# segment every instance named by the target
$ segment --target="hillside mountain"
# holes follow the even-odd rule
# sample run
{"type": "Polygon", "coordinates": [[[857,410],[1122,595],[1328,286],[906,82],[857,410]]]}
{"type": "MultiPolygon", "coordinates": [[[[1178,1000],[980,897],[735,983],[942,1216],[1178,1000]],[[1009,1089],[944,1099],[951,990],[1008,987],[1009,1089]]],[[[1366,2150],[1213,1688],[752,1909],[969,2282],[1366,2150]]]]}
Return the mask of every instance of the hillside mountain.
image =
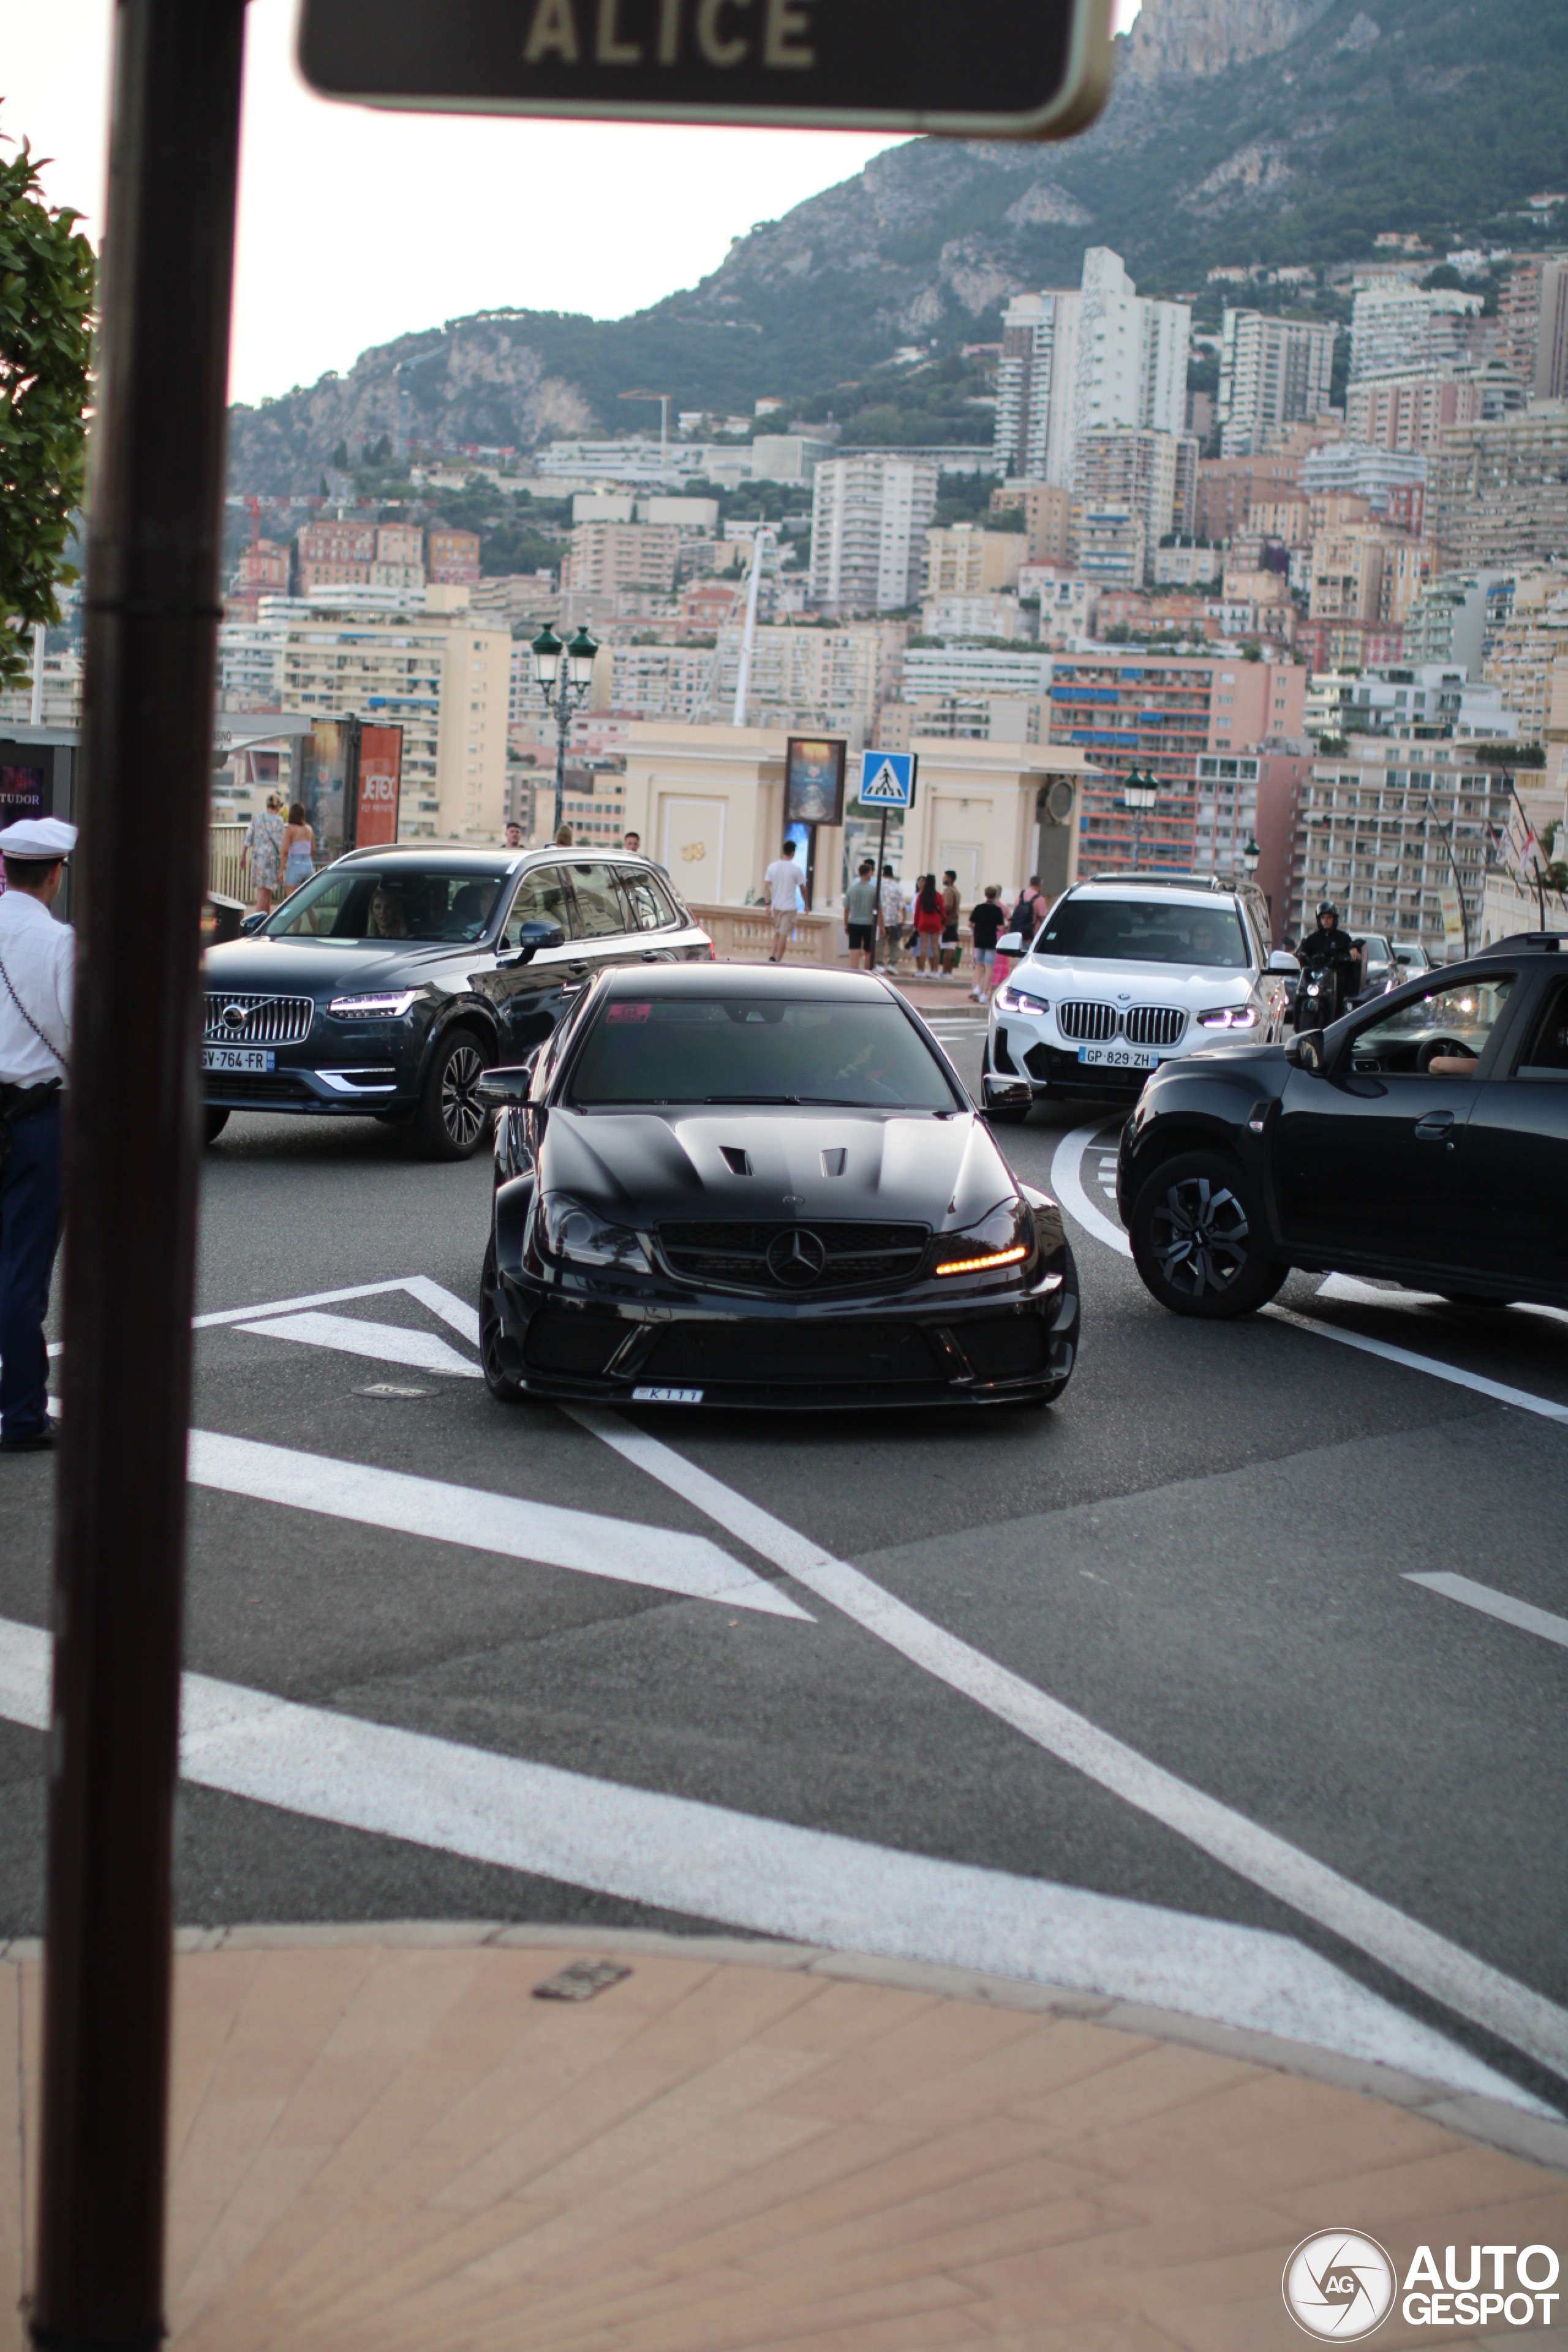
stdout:
{"type": "Polygon", "coordinates": [[[1364,256],[1380,231],[1415,233],[1439,255],[1459,242],[1528,243],[1542,232],[1521,215],[1531,194],[1563,183],[1563,122],[1568,119],[1568,0],[1146,0],[1131,35],[1122,37],[1116,89],[1102,119],[1084,136],[1058,145],[915,141],[882,152],[856,175],[737,240],[721,267],[698,285],[619,322],[521,310],[490,310],[365,352],[349,373],[231,415],[231,481],[239,490],[311,491],[340,438],[353,446],[398,430],[398,362],[403,362],[418,437],[528,447],[553,433],[626,429],[615,395],[632,383],[668,385],[680,406],[746,411],[763,394],[825,414],[824,398],[915,340],[943,352],[995,335],[1000,305],[1015,289],[1076,281],[1088,243],[1119,250],[1143,291],[1193,292],[1218,262],[1325,263],[1364,256]]]}

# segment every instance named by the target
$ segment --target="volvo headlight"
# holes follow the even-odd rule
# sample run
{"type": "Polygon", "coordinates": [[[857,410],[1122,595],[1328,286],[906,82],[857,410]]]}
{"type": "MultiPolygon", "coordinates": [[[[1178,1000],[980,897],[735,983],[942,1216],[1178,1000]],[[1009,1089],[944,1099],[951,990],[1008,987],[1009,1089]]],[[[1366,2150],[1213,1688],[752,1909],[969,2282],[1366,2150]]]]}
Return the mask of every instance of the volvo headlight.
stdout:
{"type": "Polygon", "coordinates": [[[536,1229],[541,1246],[547,1255],[564,1263],[641,1272],[651,1271],[649,1257],[640,1236],[635,1231],[608,1222],[589,1207],[565,1193],[549,1193],[538,1202],[536,1229]]]}
{"type": "Polygon", "coordinates": [[[940,1277],[989,1271],[1024,1263],[1034,1254],[1035,1235],[1032,1213],[1026,1202],[1012,1199],[998,1205],[975,1225],[960,1233],[939,1236],[933,1273],[940,1277]]]}
{"type": "Polygon", "coordinates": [[[1197,1014],[1197,1024],[1206,1029],[1243,1033],[1258,1026],[1258,1014],[1250,1003],[1238,1005],[1216,1008],[1197,1014]]]}
{"type": "Polygon", "coordinates": [[[1008,980],[995,992],[995,1002],[1000,1010],[1028,1014],[1046,1014],[1049,1010],[1048,1001],[1026,988],[1016,985],[1008,980]]]}
{"type": "Polygon", "coordinates": [[[329,1012],[332,1016],[343,1018],[400,1018],[407,1013],[418,993],[417,990],[408,989],[396,992],[347,995],[335,998],[330,1002],[329,1012]]]}

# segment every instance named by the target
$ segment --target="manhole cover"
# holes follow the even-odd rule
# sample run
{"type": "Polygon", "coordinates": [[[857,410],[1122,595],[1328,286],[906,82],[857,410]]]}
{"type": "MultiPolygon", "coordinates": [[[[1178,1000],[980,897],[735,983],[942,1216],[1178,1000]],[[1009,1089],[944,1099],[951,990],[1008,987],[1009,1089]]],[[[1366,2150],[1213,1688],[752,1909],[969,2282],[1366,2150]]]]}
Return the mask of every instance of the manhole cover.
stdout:
{"type": "Polygon", "coordinates": [[[408,1400],[432,1396],[439,1392],[429,1388],[389,1382],[378,1382],[358,1388],[354,1392],[363,1396],[380,1399],[408,1400]]]}
{"type": "Polygon", "coordinates": [[[627,1966],[605,1960],[574,1962],[532,1988],[534,1997],[547,2000],[582,2001],[590,2000],[633,1973],[627,1966]]]}

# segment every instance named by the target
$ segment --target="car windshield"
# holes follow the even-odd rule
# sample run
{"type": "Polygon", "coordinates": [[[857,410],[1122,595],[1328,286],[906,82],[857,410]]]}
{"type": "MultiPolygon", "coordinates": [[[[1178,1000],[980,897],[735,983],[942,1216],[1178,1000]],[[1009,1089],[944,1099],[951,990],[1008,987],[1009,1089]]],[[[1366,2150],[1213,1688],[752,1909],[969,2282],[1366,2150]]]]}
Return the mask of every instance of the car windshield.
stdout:
{"type": "Polygon", "coordinates": [[[938,1060],[907,1017],[895,1004],[749,996],[632,998],[616,995],[602,1003],[572,1077],[571,1101],[581,1108],[710,1102],[739,1105],[807,1104],[952,1111],[955,1097],[938,1060]]]}
{"type": "Polygon", "coordinates": [[[479,939],[488,928],[507,877],[502,872],[455,871],[402,862],[385,866],[342,864],[327,868],[292,895],[261,929],[268,938],[281,939],[470,943],[479,939]]]}
{"type": "Polygon", "coordinates": [[[1432,991],[1406,1001],[1395,1011],[1357,1033],[1352,1045],[1352,1067],[1363,1075],[1426,1074],[1436,1068],[1438,1076],[1458,1076],[1481,1055],[1513,984],[1511,974],[1432,991]]]}
{"type": "Polygon", "coordinates": [[[1058,902],[1032,951],[1079,961],[1143,962],[1229,970],[1248,968],[1247,939],[1237,912],[1231,907],[1156,901],[1069,897],[1058,902]]]}

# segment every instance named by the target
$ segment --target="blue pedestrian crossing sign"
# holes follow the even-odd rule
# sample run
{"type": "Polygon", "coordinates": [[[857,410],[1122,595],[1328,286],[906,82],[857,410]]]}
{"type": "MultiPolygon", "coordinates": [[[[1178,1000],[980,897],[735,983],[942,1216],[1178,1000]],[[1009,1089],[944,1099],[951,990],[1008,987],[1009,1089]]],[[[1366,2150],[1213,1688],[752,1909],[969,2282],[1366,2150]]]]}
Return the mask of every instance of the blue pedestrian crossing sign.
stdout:
{"type": "Polygon", "coordinates": [[[863,807],[903,811],[913,807],[916,762],[913,753],[867,749],[862,751],[858,800],[863,807]]]}

